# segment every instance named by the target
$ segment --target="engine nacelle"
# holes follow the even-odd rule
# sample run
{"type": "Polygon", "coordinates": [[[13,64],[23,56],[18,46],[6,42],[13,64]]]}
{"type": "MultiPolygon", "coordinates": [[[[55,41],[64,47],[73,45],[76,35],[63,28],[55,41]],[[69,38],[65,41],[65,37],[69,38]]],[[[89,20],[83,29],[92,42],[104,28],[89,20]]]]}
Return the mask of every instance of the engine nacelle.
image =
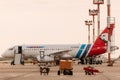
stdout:
{"type": "Polygon", "coordinates": [[[43,57],[37,56],[37,60],[40,62],[50,62],[54,61],[54,58],[49,56],[45,56],[43,57]]]}
{"type": "Polygon", "coordinates": [[[66,59],[67,58],[68,59],[72,58],[72,56],[68,54],[65,54],[60,57],[66,59]]]}

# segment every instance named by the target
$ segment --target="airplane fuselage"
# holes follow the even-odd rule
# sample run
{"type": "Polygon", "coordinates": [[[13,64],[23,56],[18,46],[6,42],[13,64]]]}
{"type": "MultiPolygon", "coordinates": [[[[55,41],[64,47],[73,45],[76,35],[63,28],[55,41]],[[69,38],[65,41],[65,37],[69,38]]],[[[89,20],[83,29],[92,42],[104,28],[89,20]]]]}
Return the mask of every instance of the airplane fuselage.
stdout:
{"type": "MultiPolygon", "coordinates": [[[[75,44],[71,45],[67,44],[69,45],[21,45],[22,47],[22,54],[24,57],[25,58],[30,58],[32,57],[37,58],[44,57],[39,60],[41,60],[45,58],[49,60],[53,60],[53,59],[52,55],[56,56],[60,55],[59,56],[65,57],[80,58],[84,58],[88,56],[93,56],[95,53],[95,55],[99,55],[99,53],[105,53],[105,51],[106,51],[104,47],[102,48],[103,47],[99,47],[95,46],[95,49],[93,45],[89,44],[75,44]]],[[[14,56],[14,54],[18,52],[17,47],[19,46],[14,46],[14,47],[9,49],[5,52],[3,56],[5,57],[9,57],[13,58],[14,56]]]]}
{"type": "Polygon", "coordinates": [[[48,45],[34,46],[26,46],[23,50],[23,54],[27,57],[33,56],[37,57],[35,56],[40,55],[40,52],[43,51],[44,53],[44,55],[48,55],[55,54],[55,52],[57,56],[57,53],[62,53],[59,55],[64,55],[64,53],[65,53],[71,56],[72,57],[81,58],[82,57],[86,57],[87,56],[91,46],[91,44],[82,44],[80,45],[48,45]]]}

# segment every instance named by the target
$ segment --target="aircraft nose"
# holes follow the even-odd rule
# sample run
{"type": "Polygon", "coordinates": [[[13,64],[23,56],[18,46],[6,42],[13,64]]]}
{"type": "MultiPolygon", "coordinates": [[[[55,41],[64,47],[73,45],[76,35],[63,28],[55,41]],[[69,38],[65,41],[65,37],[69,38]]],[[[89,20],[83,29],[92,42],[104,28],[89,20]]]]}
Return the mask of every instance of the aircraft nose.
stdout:
{"type": "Polygon", "coordinates": [[[5,53],[2,53],[1,56],[4,57],[5,57],[5,53]]]}
{"type": "Polygon", "coordinates": [[[7,51],[6,51],[0,55],[3,57],[6,58],[7,56],[7,51]]]}

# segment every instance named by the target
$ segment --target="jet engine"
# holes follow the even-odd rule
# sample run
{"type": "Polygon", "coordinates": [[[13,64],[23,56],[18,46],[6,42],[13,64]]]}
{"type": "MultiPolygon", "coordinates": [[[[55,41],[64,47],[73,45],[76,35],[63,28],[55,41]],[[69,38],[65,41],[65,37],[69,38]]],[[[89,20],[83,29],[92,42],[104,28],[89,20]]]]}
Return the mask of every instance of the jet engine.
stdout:
{"type": "Polygon", "coordinates": [[[65,54],[61,56],[61,58],[66,59],[71,59],[72,57],[72,56],[68,54],[65,54]]]}
{"type": "Polygon", "coordinates": [[[45,56],[43,57],[37,56],[37,60],[40,62],[49,62],[54,61],[54,57],[49,56],[45,56]]]}

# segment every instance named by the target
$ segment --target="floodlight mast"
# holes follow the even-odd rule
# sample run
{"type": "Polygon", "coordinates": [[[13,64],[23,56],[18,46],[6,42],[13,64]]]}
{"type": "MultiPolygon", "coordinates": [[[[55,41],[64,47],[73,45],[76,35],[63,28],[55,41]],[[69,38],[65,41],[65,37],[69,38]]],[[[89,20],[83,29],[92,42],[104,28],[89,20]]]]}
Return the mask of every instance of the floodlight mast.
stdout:
{"type": "Polygon", "coordinates": [[[100,4],[104,4],[104,0],[93,0],[93,4],[96,4],[98,7],[98,35],[97,33],[98,37],[100,33],[100,4]]]}
{"type": "Polygon", "coordinates": [[[108,33],[108,50],[107,48],[108,54],[108,66],[112,66],[113,64],[111,62],[111,57],[110,52],[111,54],[110,49],[111,45],[111,41],[110,28],[110,17],[111,19],[110,14],[110,0],[107,0],[107,21],[108,33]]]}
{"type": "Polygon", "coordinates": [[[98,10],[94,9],[93,10],[89,9],[89,15],[93,17],[93,44],[95,40],[95,16],[98,14],[98,10]]]}
{"type": "Polygon", "coordinates": [[[85,23],[86,26],[87,24],[88,28],[88,44],[90,44],[90,27],[92,24],[92,20],[86,20],[85,23]]]}

